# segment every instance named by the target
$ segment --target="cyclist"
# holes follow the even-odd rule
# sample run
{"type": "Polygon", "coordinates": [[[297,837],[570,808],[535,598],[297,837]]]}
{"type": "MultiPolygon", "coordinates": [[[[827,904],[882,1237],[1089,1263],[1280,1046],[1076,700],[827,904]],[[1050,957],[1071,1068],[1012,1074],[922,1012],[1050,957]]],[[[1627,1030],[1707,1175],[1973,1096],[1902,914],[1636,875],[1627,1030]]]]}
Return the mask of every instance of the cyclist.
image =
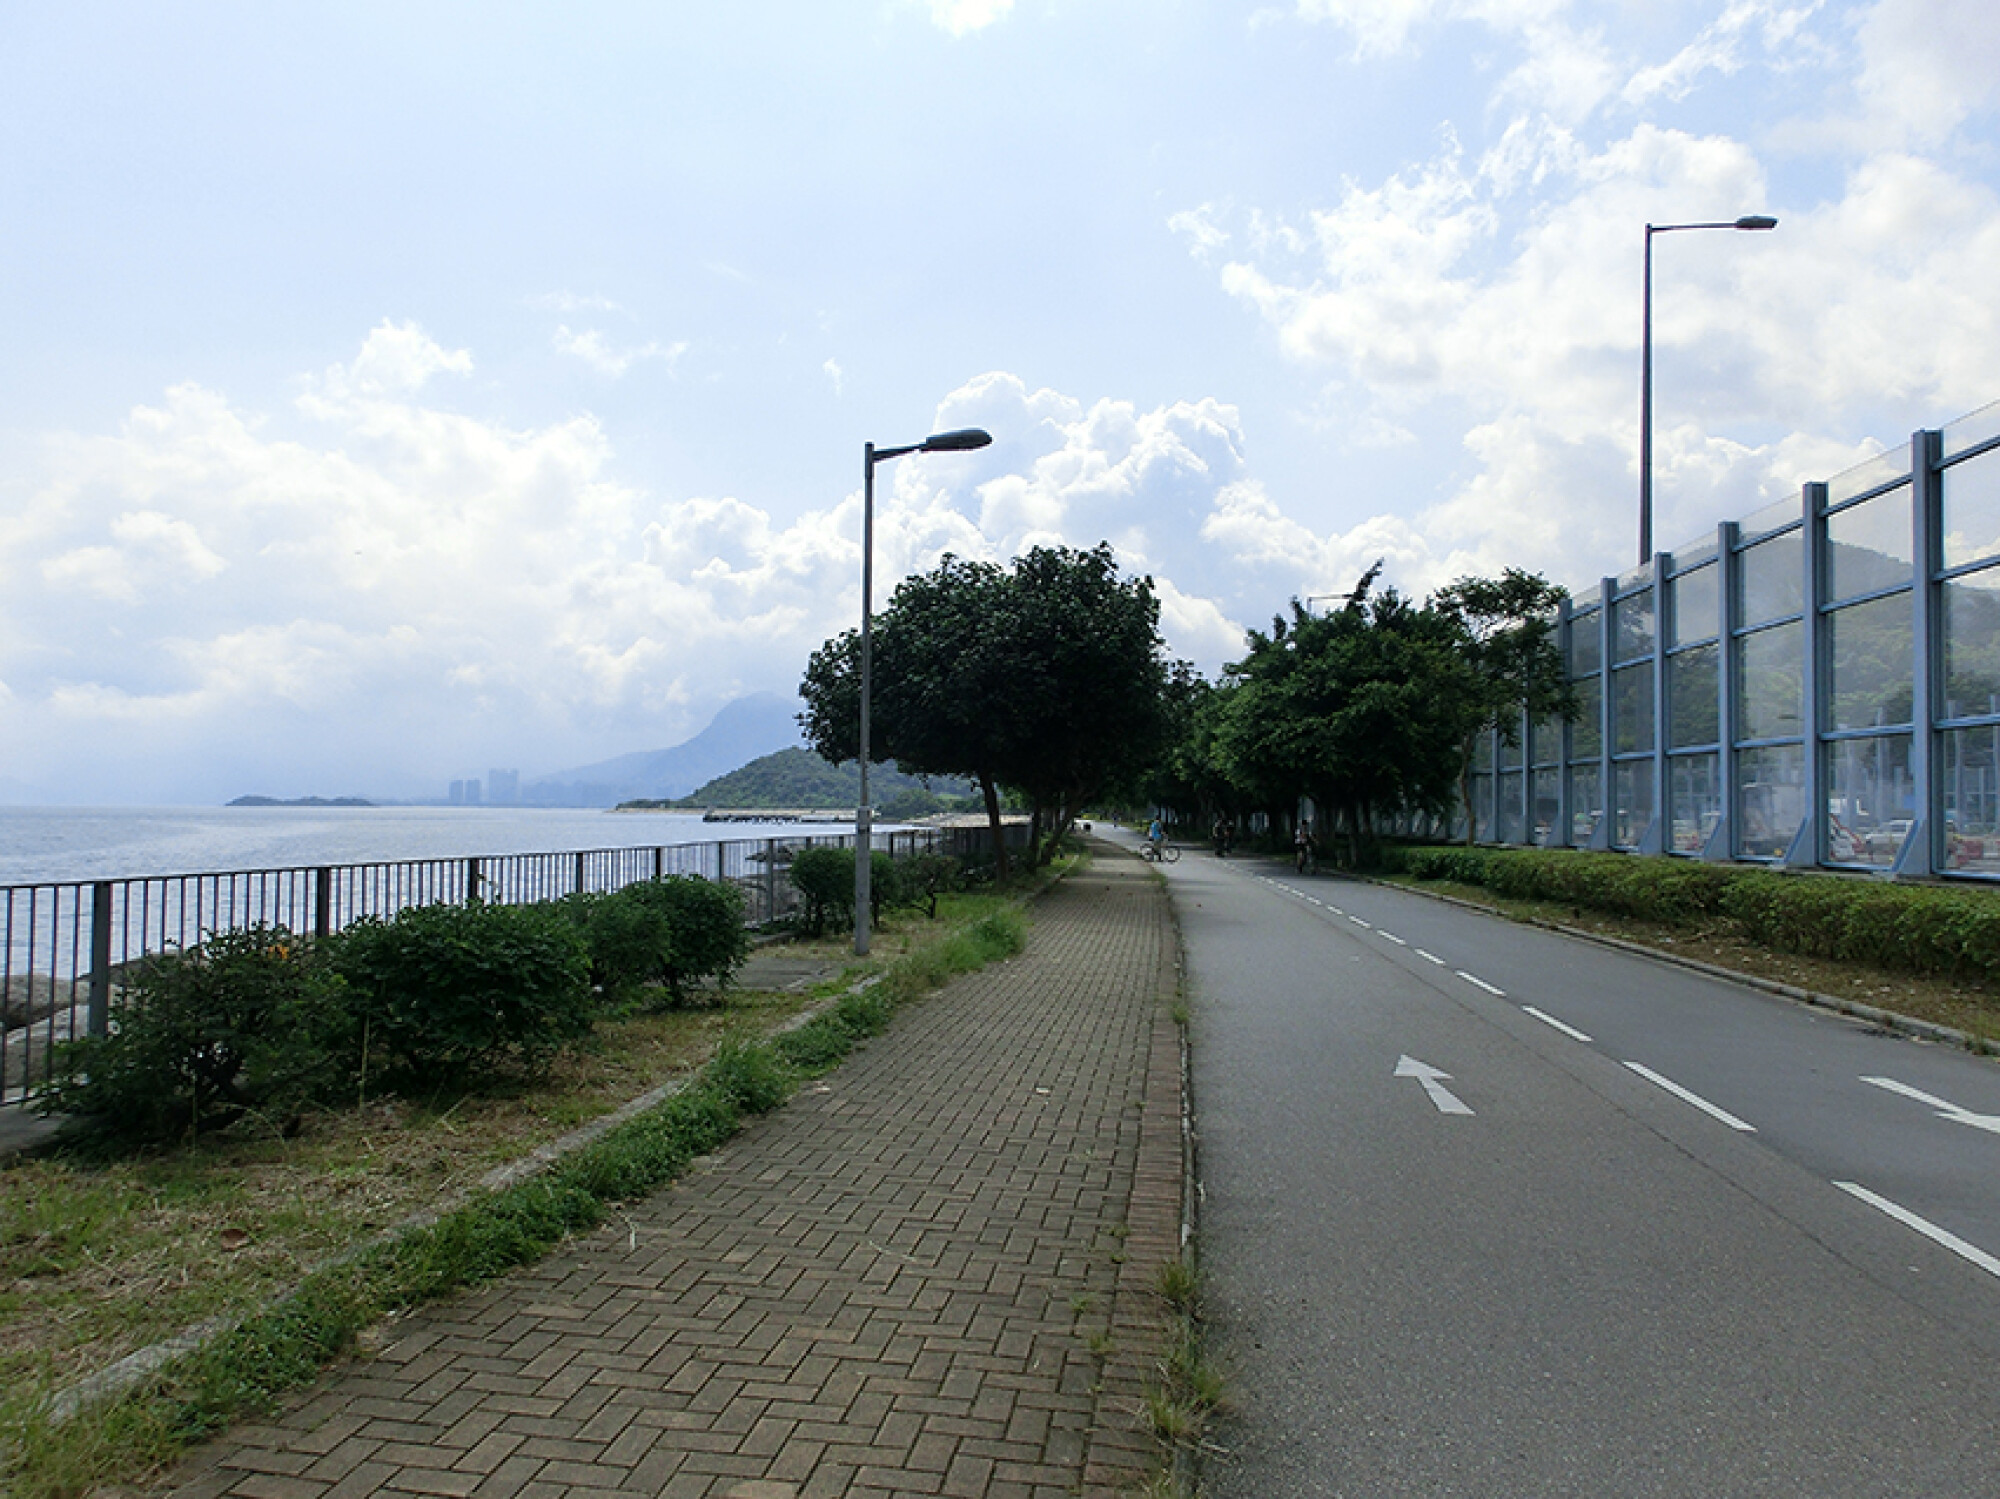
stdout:
{"type": "Polygon", "coordinates": [[[1316,843],[1309,824],[1301,819],[1295,835],[1295,845],[1297,871],[1307,875],[1316,871],[1316,843]]]}
{"type": "Polygon", "coordinates": [[[1159,817],[1155,816],[1151,821],[1146,834],[1147,840],[1153,853],[1156,857],[1164,841],[1164,827],[1159,817]]]}

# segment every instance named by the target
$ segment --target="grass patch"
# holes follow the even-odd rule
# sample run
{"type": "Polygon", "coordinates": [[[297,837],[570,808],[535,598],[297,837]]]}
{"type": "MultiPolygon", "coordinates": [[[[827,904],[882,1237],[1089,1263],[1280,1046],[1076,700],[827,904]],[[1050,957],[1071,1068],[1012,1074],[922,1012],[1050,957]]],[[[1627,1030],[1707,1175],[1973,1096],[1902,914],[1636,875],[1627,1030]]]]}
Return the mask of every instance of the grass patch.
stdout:
{"type": "MultiPolygon", "coordinates": [[[[1168,1308],[1160,1358],[1145,1391],[1145,1419],[1152,1432],[1178,1459],[1197,1450],[1213,1416],[1222,1406],[1226,1390],[1221,1374],[1205,1357],[1198,1314],[1199,1288],[1195,1267],[1184,1259],[1161,1266],[1154,1289],[1168,1308]]],[[[1185,1465],[1175,1462],[1175,1475],[1185,1465]]]]}
{"type": "Polygon", "coordinates": [[[943,898],[938,918],[900,917],[877,932],[869,964],[841,964],[841,943],[788,945],[787,956],[819,957],[842,970],[808,994],[737,990],[721,1007],[605,1021],[587,1045],[539,1079],[494,1094],[374,1101],[344,1113],[314,1116],[294,1139],[249,1122],[182,1148],[124,1160],[61,1152],[0,1162],[0,1391],[0,1488],[20,1499],[74,1499],[106,1484],[144,1480],[193,1443],[312,1377],[380,1320],[537,1259],[569,1235],[593,1228],[616,1203],[656,1190],[732,1135],[745,1116],[780,1106],[801,1080],[824,1072],[889,1024],[895,1006],[1022,947],[1027,927],[1017,897],[979,892],[943,898]],[[234,1327],[75,1420],[53,1419],[52,1397],[128,1354],[214,1318],[234,1327]],[[671,1077],[696,1074],[688,1087],[536,1176],[495,1193],[475,1191],[477,1180],[671,1077]],[[785,1019],[871,974],[879,981],[838,1001],[804,1026],[769,1036],[785,1019]],[[382,1239],[396,1223],[444,1205],[438,1221],[382,1239]]]}

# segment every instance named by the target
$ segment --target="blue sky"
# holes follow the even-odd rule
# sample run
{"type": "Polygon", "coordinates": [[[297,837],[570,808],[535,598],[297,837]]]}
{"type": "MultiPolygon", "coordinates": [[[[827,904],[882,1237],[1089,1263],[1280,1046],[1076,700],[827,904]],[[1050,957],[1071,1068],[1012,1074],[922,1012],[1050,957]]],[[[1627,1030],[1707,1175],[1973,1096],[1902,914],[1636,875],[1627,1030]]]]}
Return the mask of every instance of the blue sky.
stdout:
{"type": "Polygon", "coordinates": [[[1170,646],[1212,673],[1291,597],[1344,591],[1377,557],[1406,592],[1511,564],[1580,588],[1634,561],[1642,225],[1776,214],[1774,234],[1682,233],[1655,242],[1657,540],[1671,547],[2000,397],[2000,36],[1981,1],[1581,0],[894,0],[711,4],[8,5],[0,74],[0,800],[210,801],[241,792],[418,795],[497,765],[532,774],[680,741],[739,693],[794,689],[810,649],[858,617],[860,448],[976,423],[996,436],[984,452],[902,458],[879,475],[878,596],[946,551],[1003,560],[1038,542],[1112,543],[1159,586],[1170,646]]]}

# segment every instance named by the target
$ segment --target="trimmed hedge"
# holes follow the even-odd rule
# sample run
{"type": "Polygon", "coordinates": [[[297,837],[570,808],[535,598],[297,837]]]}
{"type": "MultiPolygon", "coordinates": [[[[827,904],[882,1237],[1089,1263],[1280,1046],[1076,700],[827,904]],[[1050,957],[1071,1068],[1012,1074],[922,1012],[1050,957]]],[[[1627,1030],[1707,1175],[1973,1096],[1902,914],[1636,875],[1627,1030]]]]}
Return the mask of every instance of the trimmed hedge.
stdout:
{"type": "Polygon", "coordinates": [[[1668,924],[1722,922],[1749,940],[1778,950],[1905,973],[2000,983],[2000,893],[1967,887],[1902,884],[1829,875],[1616,854],[1557,850],[1393,846],[1383,849],[1382,866],[1389,874],[1478,886],[1510,898],[1564,903],[1578,909],[1668,924]]]}

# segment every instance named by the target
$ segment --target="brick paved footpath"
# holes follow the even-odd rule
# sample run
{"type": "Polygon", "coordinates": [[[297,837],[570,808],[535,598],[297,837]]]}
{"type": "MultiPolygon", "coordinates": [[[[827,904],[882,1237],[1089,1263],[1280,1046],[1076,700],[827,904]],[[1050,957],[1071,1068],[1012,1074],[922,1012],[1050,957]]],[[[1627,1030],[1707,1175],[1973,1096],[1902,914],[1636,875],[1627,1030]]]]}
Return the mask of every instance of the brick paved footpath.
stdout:
{"type": "Polygon", "coordinates": [[[1036,902],[1026,951],[900,1012],[890,1030],[670,1187],[524,1271],[396,1322],[384,1347],[340,1366],[270,1423],[235,1430],[170,1474],[173,1494],[258,1499],[338,1499],[367,1494],[781,1499],[912,1494],[1032,1499],[1127,1493],[1155,1459],[1138,1419],[1160,1315],[1153,1278],[1177,1248],[1181,1201],[1179,1047],[1170,1011],[1178,970],[1166,893],[1136,860],[1100,844],[1094,864],[1036,902]]]}

